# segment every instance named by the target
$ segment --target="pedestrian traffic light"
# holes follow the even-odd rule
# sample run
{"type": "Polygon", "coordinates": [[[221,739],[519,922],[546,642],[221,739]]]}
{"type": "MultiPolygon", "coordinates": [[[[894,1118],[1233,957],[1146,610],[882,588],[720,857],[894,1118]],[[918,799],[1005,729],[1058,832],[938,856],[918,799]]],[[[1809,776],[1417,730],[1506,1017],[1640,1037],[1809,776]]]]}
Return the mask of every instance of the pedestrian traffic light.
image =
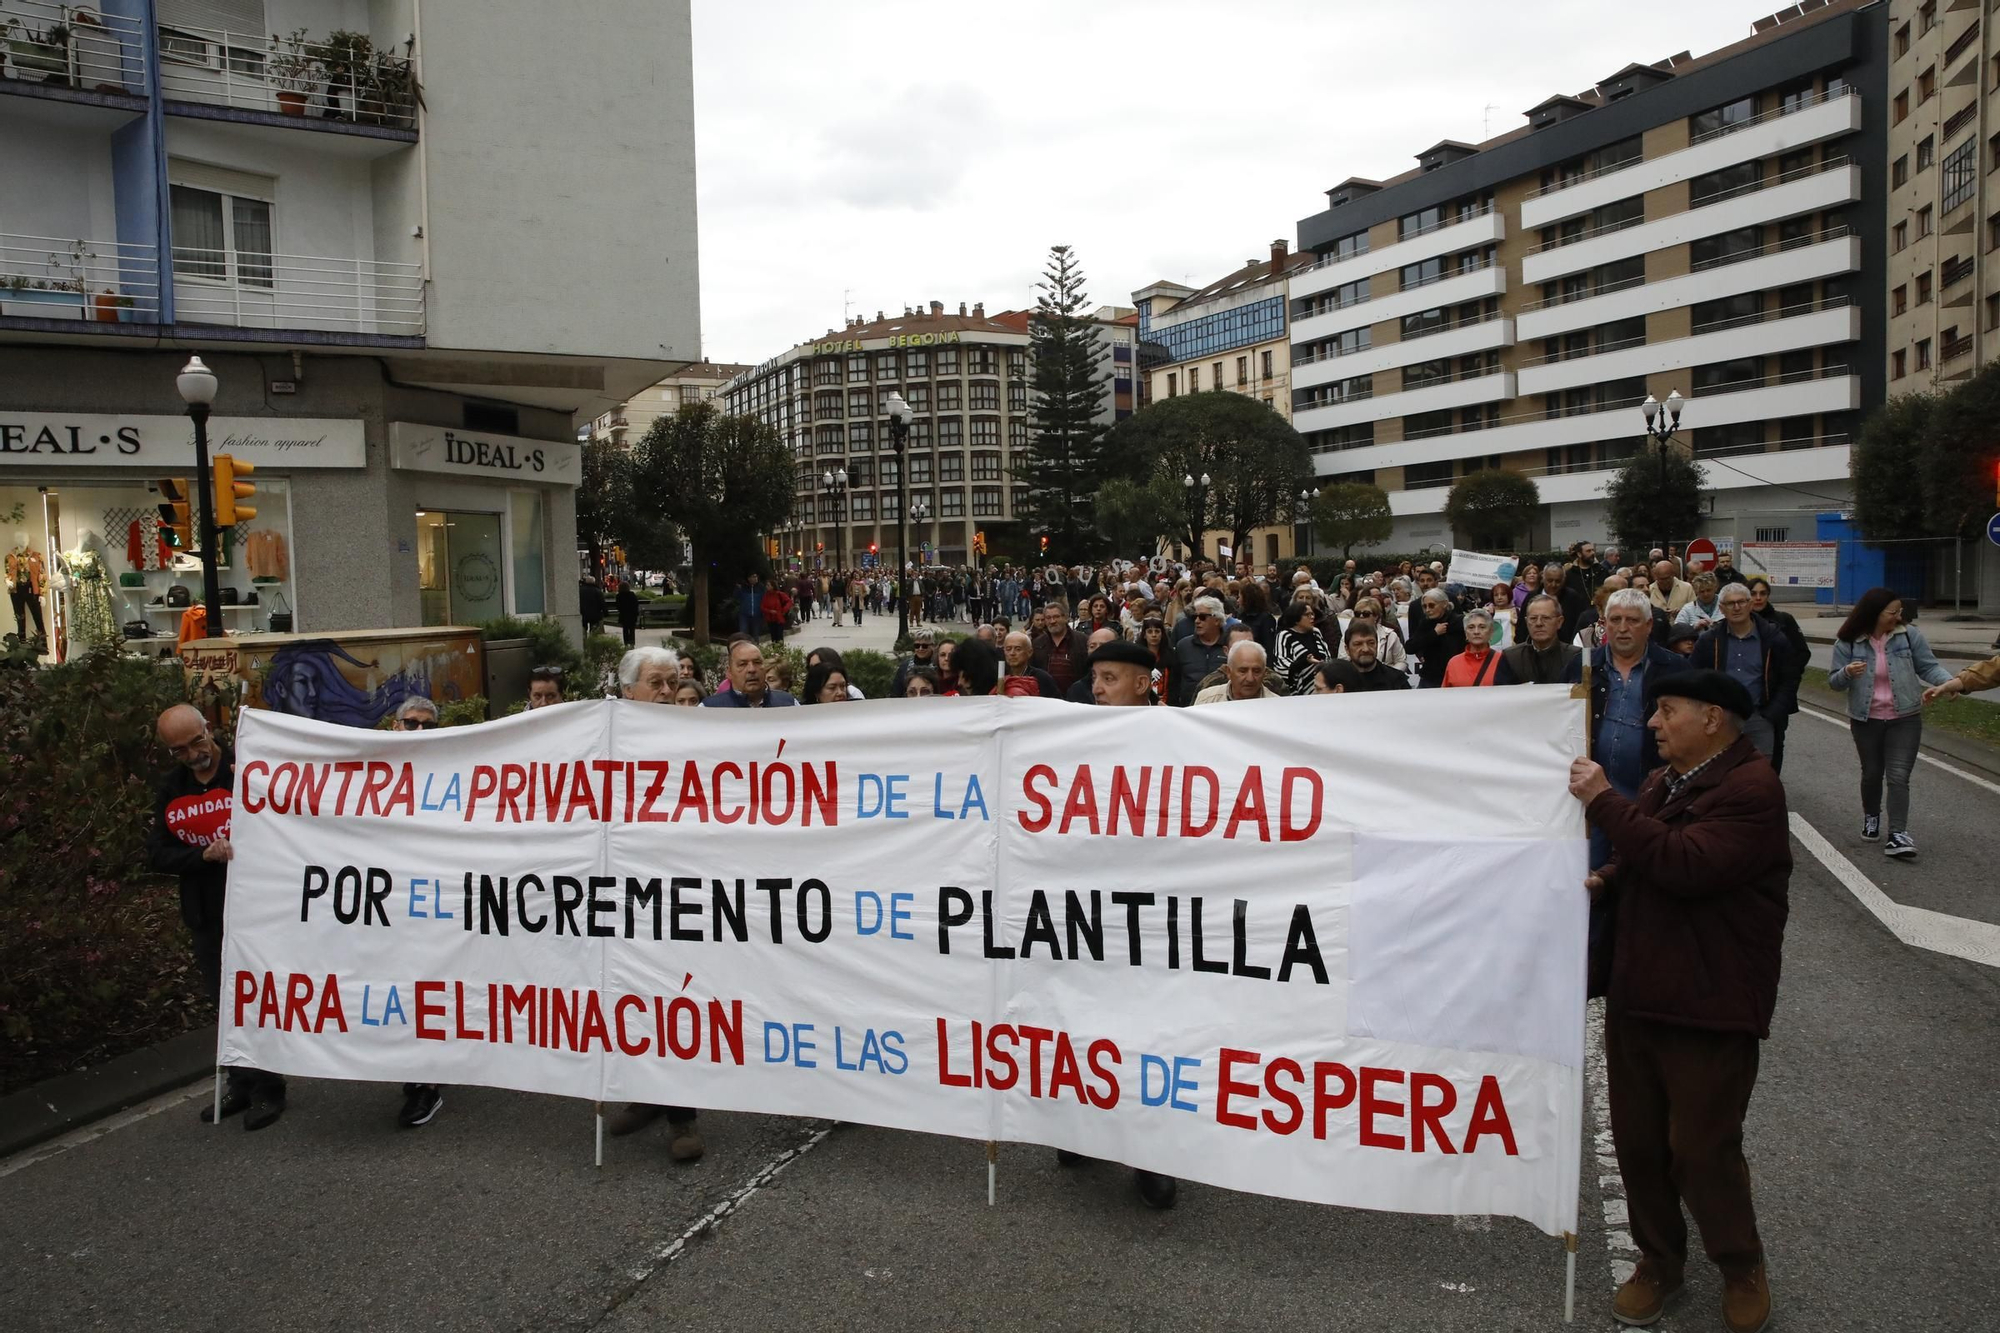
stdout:
{"type": "Polygon", "coordinates": [[[172,544],[181,552],[192,552],[195,547],[190,489],[186,480],[179,478],[164,478],[157,481],[157,487],[163,501],[157,506],[162,526],[169,533],[172,544]]]}
{"type": "Polygon", "coordinates": [[[868,549],[870,554],[874,555],[878,553],[878,543],[874,542],[871,542],[868,549]]]}
{"type": "Polygon", "coordinates": [[[236,460],[230,454],[218,454],[212,461],[213,482],[214,522],[217,528],[228,528],[255,518],[257,511],[255,507],[237,504],[239,500],[253,497],[256,492],[255,484],[236,479],[255,470],[254,465],[236,460]]]}

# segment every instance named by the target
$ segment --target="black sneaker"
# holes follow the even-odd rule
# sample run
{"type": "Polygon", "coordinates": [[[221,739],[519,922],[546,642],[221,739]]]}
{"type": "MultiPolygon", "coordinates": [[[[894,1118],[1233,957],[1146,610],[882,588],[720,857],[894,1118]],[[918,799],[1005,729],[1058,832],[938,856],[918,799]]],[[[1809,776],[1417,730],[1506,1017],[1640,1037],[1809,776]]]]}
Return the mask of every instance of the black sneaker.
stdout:
{"type": "Polygon", "coordinates": [[[1890,834],[1884,847],[1884,854],[1889,857],[1896,858],[1914,857],[1918,852],[1913,838],[1906,832],[1895,832],[1890,834]]]}
{"type": "Polygon", "coordinates": [[[406,1084],[404,1100],[397,1117],[398,1125],[407,1128],[420,1127],[427,1124],[442,1107],[441,1089],[437,1085],[419,1084],[406,1084]]]}
{"type": "MultiPolygon", "coordinates": [[[[221,1101],[221,1117],[226,1119],[242,1113],[251,1105],[251,1099],[247,1090],[239,1085],[226,1085],[221,1101]]],[[[215,1120],[216,1107],[212,1099],[200,1110],[199,1119],[201,1123],[212,1124],[215,1120]]]]}
{"type": "Polygon", "coordinates": [[[1151,1208],[1162,1210],[1171,1209],[1177,1200],[1177,1180],[1173,1177],[1143,1170],[1135,1170],[1135,1182],[1142,1200],[1151,1208]]]}
{"type": "Polygon", "coordinates": [[[1861,837],[1866,841],[1878,841],[1881,835],[1881,821],[1879,815],[1864,815],[1861,837]]]}
{"type": "Polygon", "coordinates": [[[244,1115],[243,1124],[246,1131],[255,1132],[275,1123],[282,1115],[287,1106],[284,1091],[260,1090],[254,1096],[244,1115]]]}

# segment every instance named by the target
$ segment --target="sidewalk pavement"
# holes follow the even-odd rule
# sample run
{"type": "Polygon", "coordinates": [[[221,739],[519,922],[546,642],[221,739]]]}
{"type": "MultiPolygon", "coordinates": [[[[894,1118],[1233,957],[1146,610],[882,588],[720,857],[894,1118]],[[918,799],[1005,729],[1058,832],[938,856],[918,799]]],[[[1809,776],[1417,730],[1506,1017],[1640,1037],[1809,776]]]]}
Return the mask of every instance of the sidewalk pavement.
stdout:
{"type": "MultiPolygon", "coordinates": [[[[1982,661],[2000,652],[1995,640],[2000,637],[2000,618],[1970,618],[1955,621],[1947,608],[1927,608],[1917,622],[1935,653],[1949,664],[1982,661]]],[[[1781,603],[1779,607],[1795,616],[1808,642],[1831,646],[1837,631],[1846,618],[1846,612],[1822,611],[1809,604],[1802,609],[1798,605],[1781,603]]]]}

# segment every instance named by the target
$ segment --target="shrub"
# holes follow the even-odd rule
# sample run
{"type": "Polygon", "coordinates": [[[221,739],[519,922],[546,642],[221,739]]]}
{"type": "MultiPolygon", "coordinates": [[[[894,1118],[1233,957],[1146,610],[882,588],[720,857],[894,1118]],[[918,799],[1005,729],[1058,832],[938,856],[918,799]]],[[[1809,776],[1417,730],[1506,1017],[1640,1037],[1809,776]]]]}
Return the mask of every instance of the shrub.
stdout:
{"type": "Polygon", "coordinates": [[[143,844],[152,818],[153,787],[171,762],[154,741],[157,712],[187,697],[180,669],[104,651],[46,669],[0,671],[0,898],[0,1093],[184,1033],[211,1016],[179,917],[178,882],[148,872],[143,844]]]}
{"type": "Polygon", "coordinates": [[[897,664],[895,657],[873,650],[857,649],[842,653],[842,660],[850,684],[858,688],[870,699],[888,698],[897,664]]]}

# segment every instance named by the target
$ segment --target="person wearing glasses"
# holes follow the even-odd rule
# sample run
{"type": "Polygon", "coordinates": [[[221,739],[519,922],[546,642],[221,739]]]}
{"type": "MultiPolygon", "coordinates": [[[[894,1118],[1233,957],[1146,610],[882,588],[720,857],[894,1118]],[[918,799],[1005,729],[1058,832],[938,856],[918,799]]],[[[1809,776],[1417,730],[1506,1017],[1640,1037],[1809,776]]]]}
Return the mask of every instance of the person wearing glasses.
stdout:
{"type": "MultiPolygon", "coordinates": [[[[177,704],[161,712],[155,726],[159,740],[176,765],[157,788],[154,819],[147,838],[147,858],[152,871],[179,876],[182,920],[191,933],[195,959],[210,998],[220,1008],[224,908],[227,868],[234,855],[229,835],[233,801],[233,755],[212,734],[204,716],[189,704],[177,704]]],[[[220,1109],[223,1118],[243,1114],[245,1130],[256,1131],[275,1123],[286,1109],[286,1083],[281,1075],[239,1066],[228,1067],[220,1109]]],[[[212,1124],[216,1108],[212,1102],[203,1106],[199,1119],[212,1124]]]]}
{"type": "MultiPolygon", "coordinates": [[[[1399,673],[1407,671],[1407,657],[1402,638],[1393,617],[1385,620],[1383,603],[1374,596],[1364,596],[1356,603],[1349,623],[1360,621],[1368,623],[1375,631],[1377,643],[1376,661],[1399,673]]],[[[1341,658],[1350,657],[1344,628],[1338,653],[1341,658]]]]}
{"type": "Polygon", "coordinates": [[[1174,680],[1175,684],[1173,704],[1180,707],[1190,706],[1201,682],[1212,672],[1224,666],[1227,656],[1228,646],[1224,628],[1224,608],[1220,600],[1204,593],[1196,598],[1189,612],[1193,625],[1192,632],[1175,644],[1174,680]]]}
{"type": "Polygon", "coordinates": [[[542,666],[532,670],[530,677],[527,706],[530,711],[562,702],[561,689],[562,670],[558,667],[542,666]]]}
{"type": "MultiPolygon", "coordinates": [[[[398,1125],[405,1128],[417,1128],[428,1124],[442,1107],[442,1091],[440,1085],[428,1083],[405,1083],[403,1087],[404,1099],[397,1116],[398,1125]]],[[[437,705],[426,696],[414,695],[405,699],[397,708],[391,728],[398,732],[414,732],[438,729],[441,725],[437,705]]]]}

